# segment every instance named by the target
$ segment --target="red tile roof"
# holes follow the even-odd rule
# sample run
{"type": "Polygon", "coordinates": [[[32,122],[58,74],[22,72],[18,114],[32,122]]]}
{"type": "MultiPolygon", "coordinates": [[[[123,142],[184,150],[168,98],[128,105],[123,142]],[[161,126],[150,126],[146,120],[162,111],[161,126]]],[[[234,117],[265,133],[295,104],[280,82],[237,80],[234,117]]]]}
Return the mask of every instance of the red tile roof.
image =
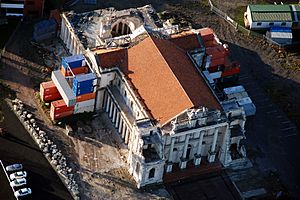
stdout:
{"type": "Polygon", "coordinates": [[[166,40],[157,38],[150,36],[131,48],[107,52],[99,54],[100,66],[104,68],[115,66],[119,66],[123,72],[129,79],[136,88],[138,93],[143,100],[145,104],[150,111],[151,115],[163,125],[168,122],[183,111],[189,108],[203,106],[220,110],[221,106],[191,61],[184,50],[180,47],[176,46],[173,42],[166,40]]]}

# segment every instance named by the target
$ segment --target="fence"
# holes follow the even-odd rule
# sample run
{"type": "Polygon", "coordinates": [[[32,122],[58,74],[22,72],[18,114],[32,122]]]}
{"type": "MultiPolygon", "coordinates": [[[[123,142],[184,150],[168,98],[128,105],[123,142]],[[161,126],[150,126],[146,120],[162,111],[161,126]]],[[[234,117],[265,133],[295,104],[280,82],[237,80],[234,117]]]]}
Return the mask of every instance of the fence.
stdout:
{"type": "Polygon", "coordinates": [[[278,44],[278,43],[272,40],[264,35],[251,30],[247,29],[243,26],[239,24],[236,22],[224,12],[219,9],[216,7],[214,5],[211,0],[208,0],[208,2],[210,6],[212,12],[213,12],[220,17],[221,17],[232,26],[234,27],[237,32],[241,32],[249,36],[253,36],[264,40],[269,43],[275,45],[279,48],[285,48],[287,45],[278,44]]]}

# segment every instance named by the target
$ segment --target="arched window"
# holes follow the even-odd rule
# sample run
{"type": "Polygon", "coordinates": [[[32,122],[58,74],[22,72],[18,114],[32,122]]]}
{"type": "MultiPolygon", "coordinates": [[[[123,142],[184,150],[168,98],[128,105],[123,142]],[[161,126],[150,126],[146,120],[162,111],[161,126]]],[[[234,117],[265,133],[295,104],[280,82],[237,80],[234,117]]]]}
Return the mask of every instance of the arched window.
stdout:
{"type": "Polygon", "coordinates": [[[149,172],[149,176],[148,177],[149,179],[154,177],[155,175],[155,168],[152,168],[149,172]]]}
{"type": "Polygon", "coordinates": [[[115,24],[112,29],[111,33],[113,37],[117,37],[123,35],[127,35],[132,33],[129,26],[126,23],[120,22],[116,24],[115,24]]]}

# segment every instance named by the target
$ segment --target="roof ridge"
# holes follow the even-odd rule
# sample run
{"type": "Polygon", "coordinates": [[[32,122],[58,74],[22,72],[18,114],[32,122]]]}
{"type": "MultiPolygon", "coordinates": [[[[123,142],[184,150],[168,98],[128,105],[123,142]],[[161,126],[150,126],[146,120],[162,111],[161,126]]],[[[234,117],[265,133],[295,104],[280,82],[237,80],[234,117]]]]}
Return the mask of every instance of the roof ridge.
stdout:
{"type": "MultiPolygon", "coordinates": [[[[152,40],[152,36],[150,36],[151,40],[155,47],[158,51],[161,56],[162,56],[165,63],[167,64],[168,68],[172,73],[171,73],[176,80],[179,84],[181,89],[183,90],[185,95],[188,99],[191,104],[194,105],[193,101],[191,100],[186,91],[183,87],[179,80],[178,79],[174,72],[169,65],[169,63],[168,63],[158,47],[157,46],[153,39],[152,40]]],[[[163,40],[166,41],[172,44],[173,45],[179,50],[184,51],[178,47],[178,46],[167,40],[163,40]]]]}

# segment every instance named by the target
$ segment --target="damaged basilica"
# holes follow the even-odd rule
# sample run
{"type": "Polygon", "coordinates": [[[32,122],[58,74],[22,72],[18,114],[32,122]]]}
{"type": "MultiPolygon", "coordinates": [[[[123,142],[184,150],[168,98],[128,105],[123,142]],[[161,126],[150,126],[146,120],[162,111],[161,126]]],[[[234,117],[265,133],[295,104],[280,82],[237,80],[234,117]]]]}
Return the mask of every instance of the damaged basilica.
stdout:
{"type": "MultiPolygon", "coordinates": [[[[106,112],[114,126],[128,148],[127,160],[130,174],[134,177],[138,187],[161,182],[166,174],[170,174],[177,170],[197,168],[217,162],[226,167],[232,165],[236,160],[245,158],[245,149],[239,142],[245,138],[244,127],[246,120],[244,110],[239,107],[230,106],[219,99],[210,81],[205,78],[202,71],[209,60],[206,55],[202,36],[206,29],[195,30],[190,28],[182,31],[180,27],[161,20],[151,6],[139,7],[118,11],[111,8],[83,13],[66,12],[62,14],[62,23],[60,36],[71,54],[84,54],[88,63],[97,75],[97,93],[95,110],[106,112]],[[236,152],[237,156],[233,156],[233,152],[236,152]]],[[[215,43],[220,43],[214,34],[215,43]]]]}

